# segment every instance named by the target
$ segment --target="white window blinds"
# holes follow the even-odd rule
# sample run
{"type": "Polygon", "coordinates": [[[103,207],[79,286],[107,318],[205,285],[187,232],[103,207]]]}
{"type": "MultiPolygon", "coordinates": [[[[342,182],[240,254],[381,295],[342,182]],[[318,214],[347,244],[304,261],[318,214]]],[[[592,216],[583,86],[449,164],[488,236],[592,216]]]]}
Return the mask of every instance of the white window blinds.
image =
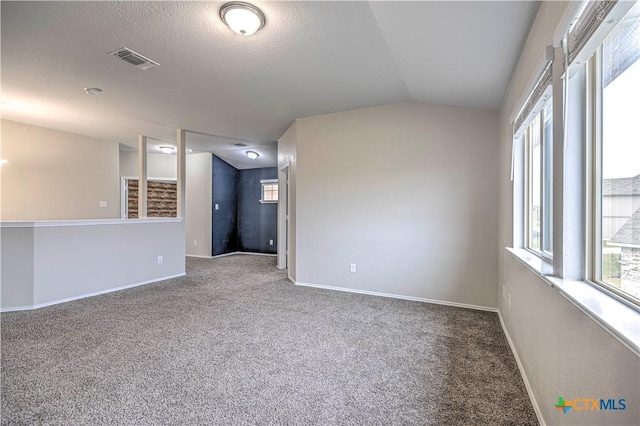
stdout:
{"type": "Polygon", "coordinates": [[[514,135],[518,136],[523,132],[526,127],[534,118],[537,112],[539,112],[548,98],[549,94],[549,90],[552,80],[552,63],[550,60],[545,67],[539,79],[523,107],[517,116],[514,122],[514,135]]]}
{"type": "Polygon", "coordinates": [[[565,64],[569,65],[586,61],[603,41],[620,20],[625,16],[635,3],[635,1],[621,0],[600,0],[586,2],[586,4],[577,18],[568,30],[564,41],[565,59],[565,64]]]}

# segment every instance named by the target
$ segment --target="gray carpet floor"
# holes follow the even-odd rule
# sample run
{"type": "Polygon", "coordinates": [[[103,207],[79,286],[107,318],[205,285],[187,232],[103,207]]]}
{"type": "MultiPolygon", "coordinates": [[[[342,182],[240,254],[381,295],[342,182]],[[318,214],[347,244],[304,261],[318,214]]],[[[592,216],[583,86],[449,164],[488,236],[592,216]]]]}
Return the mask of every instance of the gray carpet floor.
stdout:
{"type": "Polygon", "coordinates": [[[185,277],[36,310],[1,314],[1,424],[158,425],[162,424],[261,425],[519,425],[538,424],[526,390],[495,313],[295,286],[275,266],[274,257],[239,255],[213,259],[188,259],[185,277]]]}

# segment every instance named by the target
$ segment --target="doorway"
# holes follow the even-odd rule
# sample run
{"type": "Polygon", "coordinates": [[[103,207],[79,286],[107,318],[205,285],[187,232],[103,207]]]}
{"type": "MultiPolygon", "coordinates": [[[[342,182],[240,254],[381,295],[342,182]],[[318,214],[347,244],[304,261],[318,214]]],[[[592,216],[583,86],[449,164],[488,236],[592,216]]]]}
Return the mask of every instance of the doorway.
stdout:
{"type": "Polygon", "coordinates": [[[279,168],[279,196],[280,198],[278,206],[278,236],[277,259],[277,267],[280,269],[289,269],[289,257],[288,253],[289,243],[289,224],[290,210],[289,201],[290,197],[289,188],[290,163],[288,162],[279,168]]]}

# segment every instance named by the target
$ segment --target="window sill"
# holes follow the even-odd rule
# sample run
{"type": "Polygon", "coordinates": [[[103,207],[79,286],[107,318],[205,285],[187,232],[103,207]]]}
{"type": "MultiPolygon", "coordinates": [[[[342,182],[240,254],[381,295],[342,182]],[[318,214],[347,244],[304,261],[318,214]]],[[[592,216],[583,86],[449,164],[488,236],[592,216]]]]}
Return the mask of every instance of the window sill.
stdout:
{"type": "Polygon", "coordinates": [[[518,260],[576,306],[635,353],[640,356],[640,312],[584,281],[568,280],[548,275],[543,272],[546,268],[546,263],[536,256],[523,249],[511,248],[507,247],[506,250],[518,260]]]}
{"type": "Polygon", "coordinates": [[[279,202],[277,201],[263,200],[259,200],[259,203],[262,204],[276,204],[279,202]]]}

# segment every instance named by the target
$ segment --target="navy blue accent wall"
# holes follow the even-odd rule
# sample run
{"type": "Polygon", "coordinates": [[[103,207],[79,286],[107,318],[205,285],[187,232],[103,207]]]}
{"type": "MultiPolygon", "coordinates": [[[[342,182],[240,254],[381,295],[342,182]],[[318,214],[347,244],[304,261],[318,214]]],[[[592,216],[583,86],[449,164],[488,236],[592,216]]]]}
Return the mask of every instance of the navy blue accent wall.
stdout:
{"type": "Polygon", "coordinates": [[[237,229],[238,193],[237,189],[238,175],[238,170],[221,159],[214,155],[213,159],[212,210],[212,251],[213,255],[218,255],[237,251],[237,229]],[[214,209],[217,203],[218,210],[214,209]]]}
{"type": "Polygon", "coordinates": [[[261,179],[277,179],[277,168],[267,168],[239,170],[238,189],[238,251],[276,254],[277,244],[277,203],[261,204],[259,201],[261,197],[261,179]],[[268,244],[273,239],[273,245],[268,244]]]}

